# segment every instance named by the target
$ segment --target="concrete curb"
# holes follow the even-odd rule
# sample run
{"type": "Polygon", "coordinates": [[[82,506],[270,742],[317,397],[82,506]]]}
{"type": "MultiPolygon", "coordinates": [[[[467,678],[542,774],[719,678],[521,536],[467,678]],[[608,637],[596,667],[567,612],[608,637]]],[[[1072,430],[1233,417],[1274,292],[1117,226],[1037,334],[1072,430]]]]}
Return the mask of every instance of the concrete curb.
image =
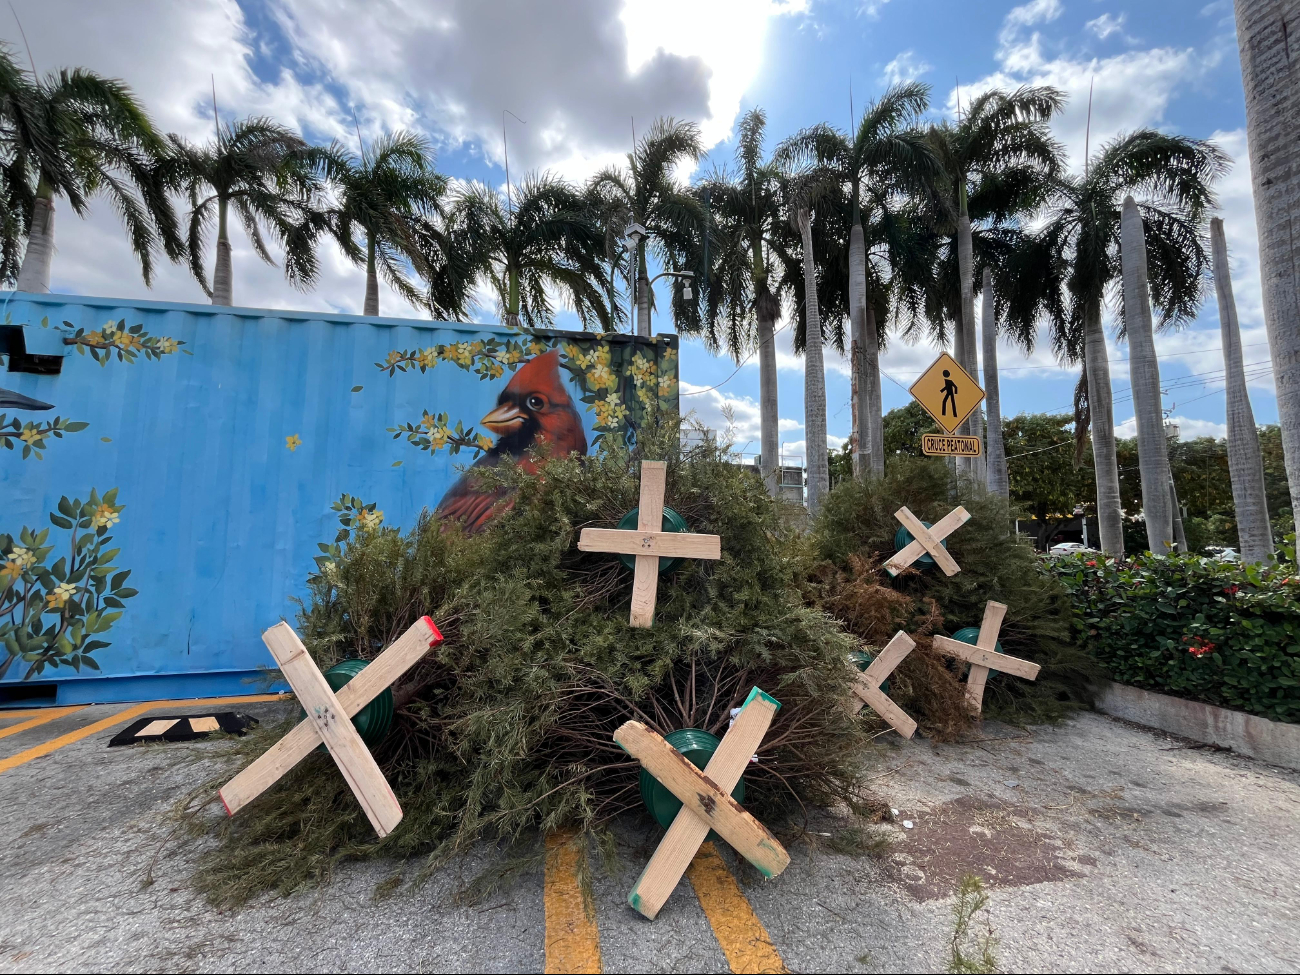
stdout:
{"type": "Polygon", "coordinates": [[[1242,755],[1283,767],[1300,770],[1300,724],[1282,723],[1235,711],[1165,695],[1113,682],[1103,682],[1095,705],[1100,712],[1198,741],[1229,748],[1242,755]]]}

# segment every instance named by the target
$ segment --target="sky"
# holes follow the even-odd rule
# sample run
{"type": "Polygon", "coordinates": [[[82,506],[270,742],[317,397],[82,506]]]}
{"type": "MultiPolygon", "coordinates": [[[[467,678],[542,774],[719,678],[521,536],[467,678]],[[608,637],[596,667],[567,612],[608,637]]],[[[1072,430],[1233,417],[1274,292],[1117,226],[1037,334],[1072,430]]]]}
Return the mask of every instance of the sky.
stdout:
{"type": "MultiPolygon", "coordinates": [[[[1144,126],[1215,141],[1235,162],[1217,190],[1228,241],[1249,384],[1257,422],[1277,422],[1264,325],[1240,69],[1230,0],[768,0],[365,0],[99,0],[13,0],[14,14],[0,13],[0,37],[31,58],[40,72],[76,65],[124,79],[137,91],[160,127],[198,141],[211,137],[214,99],[221,119],[269,114],[315,141],[371,139],[400,127],[424,132],[436,148],[438,169],[453,177],[504,186],[506,145],[512,178],[546,169],[577,181],[624,159],[635,133],[660,115],[695,120],[710,151],[700,170],[732,161],[737,118],[755,105],[767,111],[769,148],[804,126],[824,121],[848,128],[851,96],[858,110],[897,80],[916,79],[932,85],[932,119],[953,116],[960,100],[990,88],[1049,83],[1066,92],[1070,103],[1053,126],[1074,168],[1082,168],[1092,87],[1091,146],[1144,126]]],[[[147,289],[112,210],[99,202],[84,219],[59,210],[52,291],[195,302],[207,299],[182,267],[166,266],[147,289]]],[[[1186,437],[1226,435],[1218,309],[1210,292],[1195,322],[1178,333],[1157,335],[1165,408],[1186,437]]],[[[682,408],[709,427],[729,432],[738,451],[758,450],[758,362],[713,357],[696,341],[684,340],[681,360],[682,408]]],[[[235,303],[244,306],[359,313],[364,291],[363,272],[324,244],[321,279],[310,293],[297,292],[236,233],[234,239],[235,303]]],[[[999,346],[1003,414],[1070,411],[1077,370],[1061,368],[1043,339],[1032,352],[999,346]]],[[[777,334],[782,457],[797,464],[804,454],[803,360],[792,355],[788,327],[777,334]]],[[[907,404],[907,388],[940,351],[934,345],[892,339],[882,361],[885,410],[907,404]]],[[[827,349],[828,445],[836,448],[851,434],[849,363],[827,349]]],[[[1134,436],[1126,347],[1111,340],[1110,356],[1118,434],[1134,436]]],[[[423,317],[388,291],[380,296],[384,314],[423,317]]],[[[486,301],[476,318],[495,322],[497,310],[486,301]]],[[[577,327],[566,312],[559,326],[577,327]]]]}

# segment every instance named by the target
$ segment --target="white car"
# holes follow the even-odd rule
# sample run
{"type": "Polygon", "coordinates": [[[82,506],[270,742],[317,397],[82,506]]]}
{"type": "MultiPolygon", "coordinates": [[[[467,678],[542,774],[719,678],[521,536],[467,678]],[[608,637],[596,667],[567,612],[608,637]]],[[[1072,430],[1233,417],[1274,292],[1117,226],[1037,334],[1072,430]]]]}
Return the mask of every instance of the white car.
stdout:
{"type": "Polygon", "coordinates": [[[1051,547],[1048,552],[1048,557],[1057,557],[1093,551],[1094,550],[1078,542],[1063,542],[1051,547]]]}

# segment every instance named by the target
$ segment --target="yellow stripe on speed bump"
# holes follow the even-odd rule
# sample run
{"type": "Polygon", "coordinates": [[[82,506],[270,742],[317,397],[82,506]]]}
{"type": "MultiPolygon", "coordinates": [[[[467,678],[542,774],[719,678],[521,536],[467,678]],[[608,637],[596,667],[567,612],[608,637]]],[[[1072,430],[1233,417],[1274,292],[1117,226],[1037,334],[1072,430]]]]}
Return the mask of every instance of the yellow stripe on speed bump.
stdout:
{"type": "Polygon", "coordinates": [[[544,897],[545,913],[545,973],[601,973],[602,967],[599,934],[593,908],[584,896],[578,877],[580,857],[585,857],[584,845],[570,833],[553,833],[547,836],[544,897]]]}
{"type": "Polygon", "coordinates": [[[146,702],[132,706],[91,724],[53,739],[4,759],[0,759],[0,774],[8,771],[114,726],[123,723],[149,711],[164,707],[182,707],[211,706],[240,703],[255,703],[281,700],[289,696],[282,693],[185,700],[178,700],[146,702]]]}
{"type": "Polygon", "coordinates": [[[83,709],[85,705],[73,706],[44,709],[34,717],[13,726],[0,730],[0,739],[36,727],[63,716],[83,709]]]}
{"type": "Polygon", "coordinates": [[[711,842],[706,842],[700,848],[686,873],[733,973],[784,973],[788,971],[763,925],[740,889],[735,879],[711,842]]]}

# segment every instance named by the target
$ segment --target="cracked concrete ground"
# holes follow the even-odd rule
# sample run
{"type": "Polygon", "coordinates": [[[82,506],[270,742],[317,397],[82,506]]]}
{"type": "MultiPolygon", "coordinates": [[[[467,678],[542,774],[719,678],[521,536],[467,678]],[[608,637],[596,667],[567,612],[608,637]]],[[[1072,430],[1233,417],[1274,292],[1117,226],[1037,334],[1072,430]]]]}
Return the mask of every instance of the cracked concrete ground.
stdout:
{"type": "MultiPolygon", "coordinates": [[[[1294,971],[1300,968],[1300,776],[1091,713],[1060,725],[1021,730],[989,724],[975,740],[955,745],[895,741],[882,749],[872,786],[899,811],[898,822],[877,827],[894,840],[879,856],[841,857],[815,841],[793,842],[791,868],[771,882],[737,869],[744,892],[790,971],[943,971],[947,963],[955,881],[967,872],[982,876],[988,887],[1001,971],[1294,971]]],[[[215,911],[190,888],[195,847],[163,847],[152,886],[142,885],[145,869],[171,827],[167,815],[175,800],[212,772],[213,743],[106,749],[113,728],[0,774],[0,806],[5,812],[0,878],[0,971],[542,971],[546,959],[542,868],[524,872],[489,901],[466,905],[454,896],[495,854],[486,849],[379,901],[374,890],[402,866],[389,863],[348,864],[326,887],[287,899],[267,899],[235,912],[215,911]]],[[[594,874],[596,912],[605,971],[728,971],[726,959],[690,886],[683,883],[653,924],[626,907],[625,895],[658,835],[638,819],[618,825],[623,875],[594,874]]],[[[113,707],[94,707],[0,740],[0,759],[112,713],[113,707]]],[[[835,817],[820,813],[809,826],[814,834],[835,829],[835,817]]],[[[286,705],[266,704],[240,708],[270,718],[286,705]]]]}

